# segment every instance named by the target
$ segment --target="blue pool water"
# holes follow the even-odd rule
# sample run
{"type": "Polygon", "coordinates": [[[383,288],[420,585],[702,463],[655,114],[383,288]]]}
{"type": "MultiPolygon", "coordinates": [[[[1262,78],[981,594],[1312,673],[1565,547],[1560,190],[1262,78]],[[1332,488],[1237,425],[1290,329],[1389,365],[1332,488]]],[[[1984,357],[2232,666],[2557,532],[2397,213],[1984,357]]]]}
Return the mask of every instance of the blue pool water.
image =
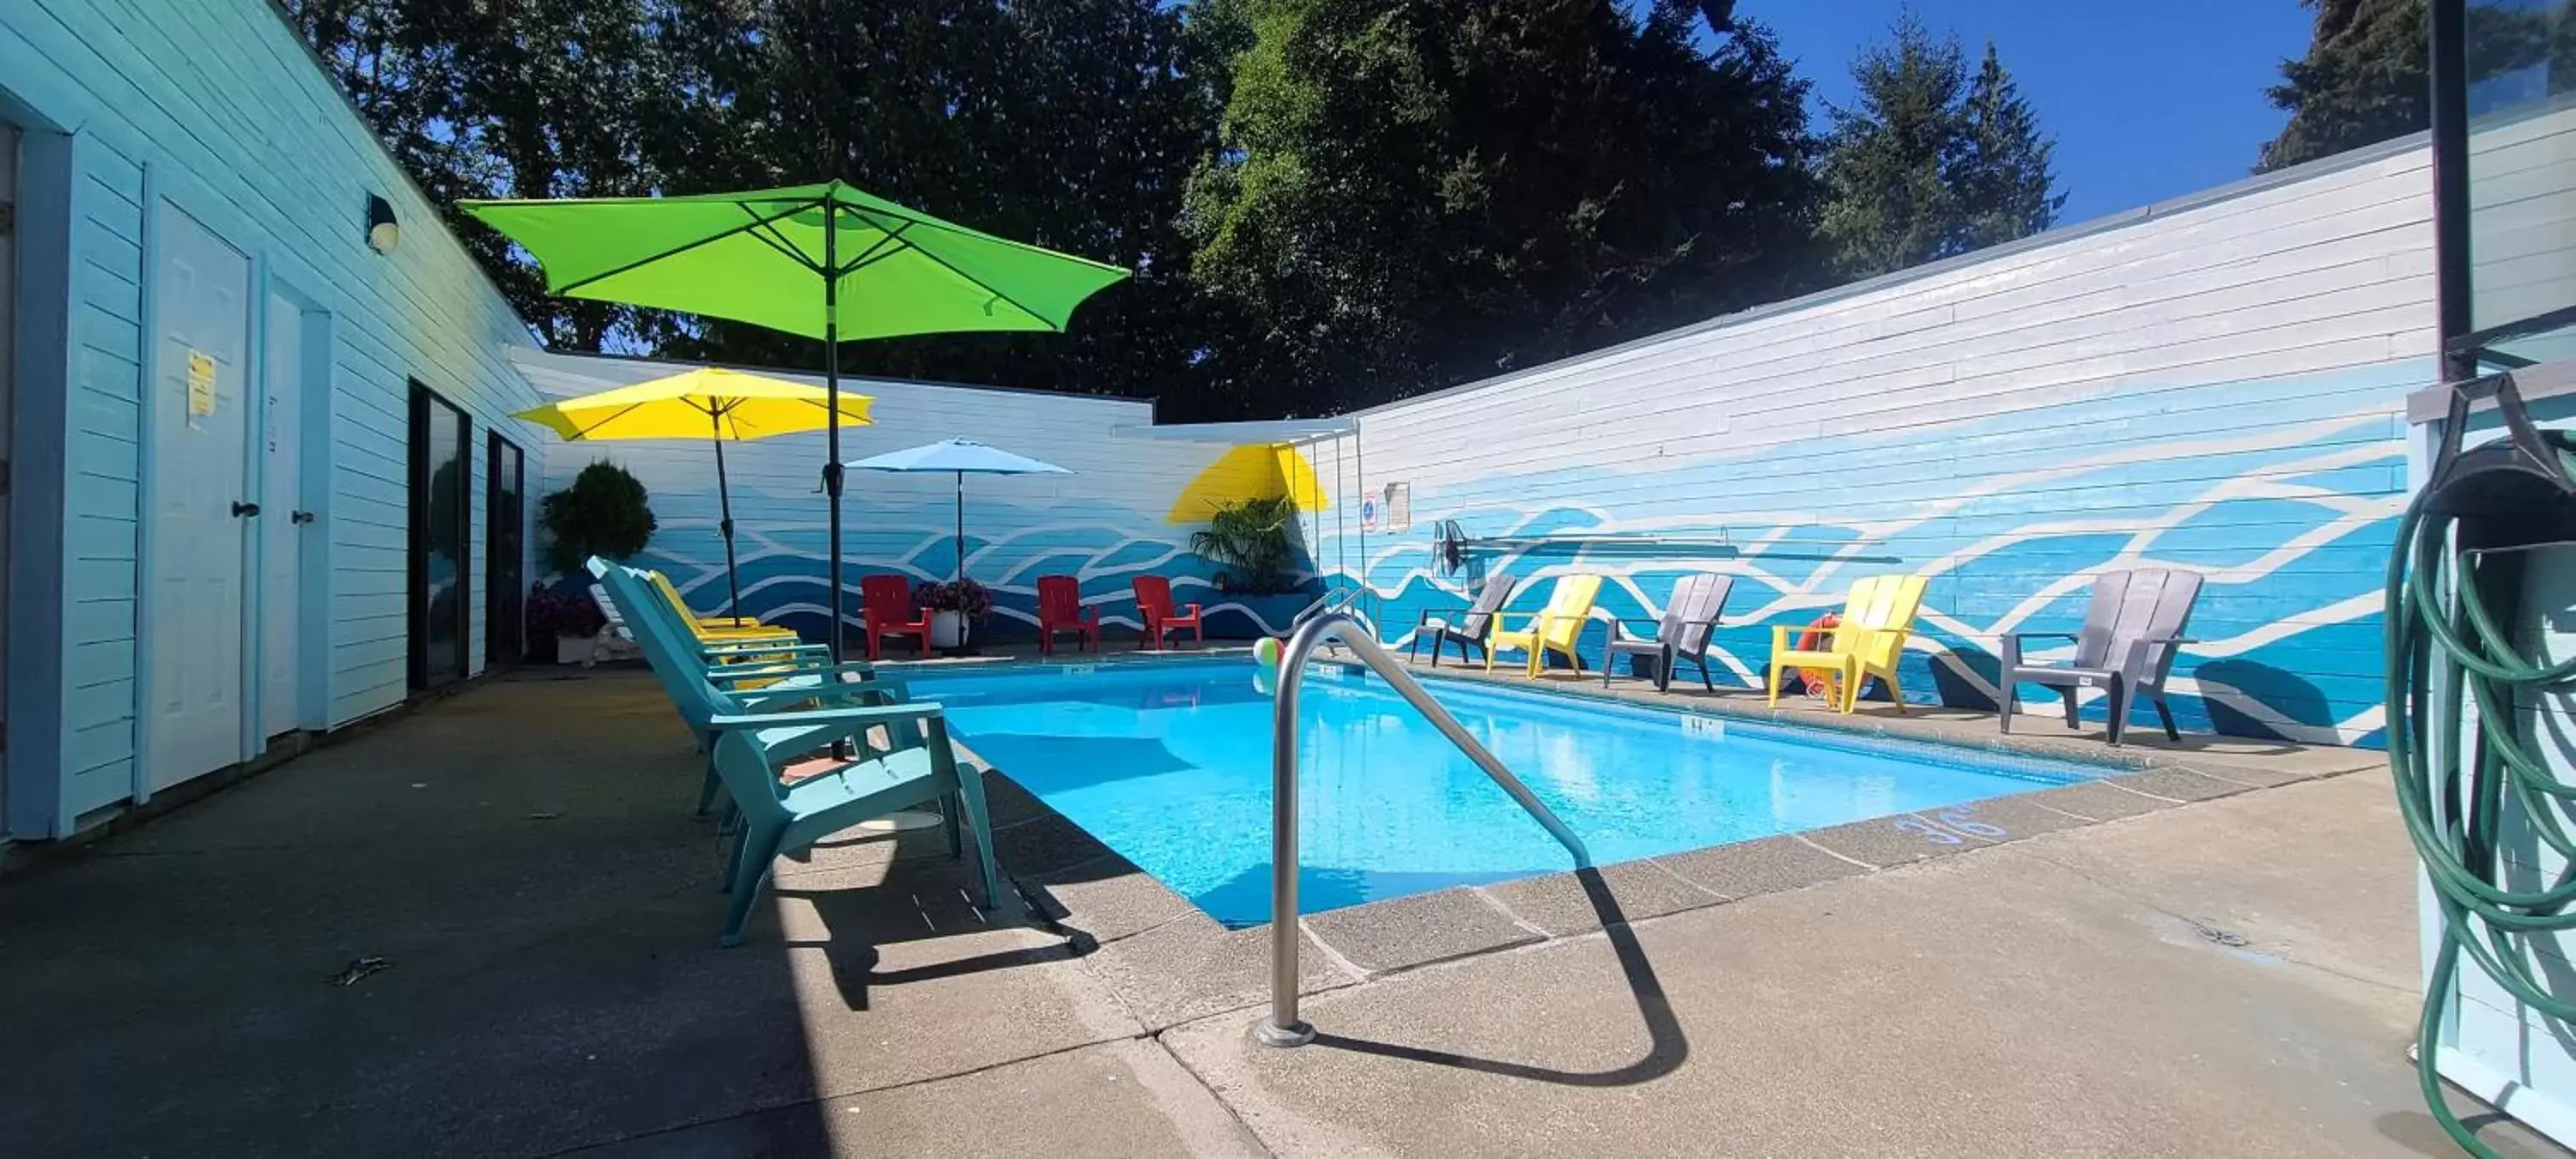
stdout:
{"type": "MultiPolygon", "coordinates": [[[[1084,829],[1223,923],[1242,926],[1269,920],[1272,698],[1255,686],[1249,659],[1066,668],[914,680],[914,695],[943,702],[954,733],[979,754],[1084,829]]],[[[1430,681],[1431,691],[1585,841],[1598,865],[1959,803],[2082,779],[2083,769],[1957,749],[1852,738],[1450,681],[1430,681]]],[[[1301,688],[1301,909],[1308,913],[1455,885],[1498,881],[1572,868],[1572,859],[1533,819],[1384,685],[1353,671],[1318,665],[1301,688]]]]}

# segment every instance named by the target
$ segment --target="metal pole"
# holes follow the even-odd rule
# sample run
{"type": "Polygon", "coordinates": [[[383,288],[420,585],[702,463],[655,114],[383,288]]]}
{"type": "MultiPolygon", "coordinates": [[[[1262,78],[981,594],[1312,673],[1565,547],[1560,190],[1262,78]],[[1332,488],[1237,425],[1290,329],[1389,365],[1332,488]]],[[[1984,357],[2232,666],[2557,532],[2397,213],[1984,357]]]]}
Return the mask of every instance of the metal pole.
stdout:
{"type": "Polygon", "coordinates": [[[2430,7],[2429,84],[2436,255],[2437,321],[2442,374],[2446,382],[2462,382],[2478,376],[2475,353],[2454,346],[2475,328],[2471,242],[2465,0],[2434,0],[2430,7]]]}
{"type": "Polygon", "coordinates": [[[956,559],[956,578],[963,580],[963,499],[962,482],[963,472],[956,472],[956,508],[955,515],[954,548],[956,559]]]}
{"type": "Polygon", "coordinates": [[[719,476],[720,528],[726,551],[729,601],[726,614],[733,618],[736,624],[740,624],[738,579],[734,537],[735,529],[730,513],[728,485],[720,419],[711,411],[711,420],[716,426],[716,433],[713,439],[715,458],[719,476]]]}
{"type": "Polygon", "coordinates": [[[831,659],[836,665],[844,659],[843,631],[842,510],[843,480],[837,326],[837,210],[832,191],[827,190],[822,206],[825,217],[824,241],[825,369],[829,417],[827,429],[827,461],[823,469],[823,480],[828,496],[828,524],[829,642],[831,659]]]}
{"type": "Polygon", "coordinates": [[[1254,1030],[1257,1040],[1269,1046],[1297,1046],[1313,1040],[1315,1030],[1299,1017],[1297,777],[1299,751],[1297,697],[1303,671],[1312,653],[1329,640],[1338,640],[1519,804],[1571,854],[1578,869],[1594,866],[1587,847],[1566,825],[1447,711],[1376,640],[1373,633],[1346,611],[1324,613],[1296,629],[1283,648],[1275,689],[1273,769],[1272,1011],[1254,1030]]]}
{"type": "Polygon", "coordinates": [[[1272,1013],[1254,1029],[1257,1040],[1268,1046],[1291,1047],[1311,1043],[1315,1032],[1299,1015],[1299,866],[1297,769],[1299,764],[1298,697],[1302,673],[1312,652],[1340,618],[1326,613],[1295,629],[1282,651],[1274,694],[1273,766],[1272,1013]]]}

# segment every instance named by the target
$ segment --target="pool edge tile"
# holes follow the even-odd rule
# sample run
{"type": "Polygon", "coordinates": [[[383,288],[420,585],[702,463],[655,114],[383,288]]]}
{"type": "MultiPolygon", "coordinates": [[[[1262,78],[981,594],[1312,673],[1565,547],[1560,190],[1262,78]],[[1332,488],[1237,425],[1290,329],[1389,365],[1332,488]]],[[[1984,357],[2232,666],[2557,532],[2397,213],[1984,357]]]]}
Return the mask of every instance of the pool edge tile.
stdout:
{"type": "Polygon", "coordinates": [[[1453,887],[1304,915],[1301,924],[1310,938],[1321,942],[1342,959],[1374,976],[1545,940],[1546,934],[1523,925],[1514,914],[1468,888],[1453,887]]]}
{"type": "Polygon", "coordinates": [[[1686,882],[1730,901],[1796,889],[1863,873],[1868,869],[1803,841],[1794,835],[1781,835],[1649,858],[1686,882]]]}
{"type": "MultiPolygon", "coordinates": [[[[1592,891],[1584,883],[1579,869],[1472,887],[1524,923],[1538,928],[1551,937],[1570,937],[1604,928],[1592,891]]],[[[1684,879],[1651,857],[1601,867],[1596,873],[1608,893],[1617,923],[1626,924],[1726,903],[1728,897],[1684,879]]]]}

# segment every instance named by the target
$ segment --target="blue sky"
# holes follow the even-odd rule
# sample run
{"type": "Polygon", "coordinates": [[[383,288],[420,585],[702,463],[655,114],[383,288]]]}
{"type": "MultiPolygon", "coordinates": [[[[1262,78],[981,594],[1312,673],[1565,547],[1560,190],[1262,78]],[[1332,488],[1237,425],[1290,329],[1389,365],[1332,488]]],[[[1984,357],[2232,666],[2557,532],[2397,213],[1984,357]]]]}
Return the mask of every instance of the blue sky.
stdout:
{"type": "MultiPolygon", "coordinates": [[[[1974,62],[1989,38],[2057,143],[2055,161],[2061,189],[2069,195],[2059,221],[2070,224],[2233,181],[2249,174],[2261,144],[2276,134],[2286,118],[2263,97],[2263,88],[2277,82],[2279,61],[2305,53],[2312,16],[2297,0],[2162,0],[2116,4],[2102,0],[1915,0],[1914,10],[1934,32],[1955,31],[1974,62]]],[[[1821,100],[1848,103],[1854,95],[1848,65],[1862,44],[1883,39],[1903,0],[1738,0],[1737,13],[1770,24],[1821,100]]],[[[1815,128],[1828,127],[1819,104],[1815,128]]]]}

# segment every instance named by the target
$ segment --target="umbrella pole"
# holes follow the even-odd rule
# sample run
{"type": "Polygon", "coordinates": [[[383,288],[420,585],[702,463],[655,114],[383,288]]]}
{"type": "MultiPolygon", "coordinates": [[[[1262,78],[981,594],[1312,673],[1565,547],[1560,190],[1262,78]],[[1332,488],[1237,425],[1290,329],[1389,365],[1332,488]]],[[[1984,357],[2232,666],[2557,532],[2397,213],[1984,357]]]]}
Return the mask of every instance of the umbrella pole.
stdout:
{"type": "Polygon", "coordinates": [[[823,202],[825,224],[824,239],[825,368],[828,418],[827,435],[827,461],[822,471],[828,497],[830,656],[836,665],[844,659],[843,632],[842,511],[843,480],[837,327],[837,208],[828,192],[823,202]]]}
{"type": "Polygon", "coordinates": [[[956,472],[956,502],[954,544],[956,560],[956,579],[963,580],[963,497],[962,485],[963,471],[956,472]]]}
{"type": "Polygon", "coordinates": [[[733,520],[730,515],[729,490],[720,424],[718,419],[718,432],[712,440],[719,480],[720,518],[719,528],[724,542],[727,563],[728,595],[727,615],[740,627],[739,593],[733,520]]]}

